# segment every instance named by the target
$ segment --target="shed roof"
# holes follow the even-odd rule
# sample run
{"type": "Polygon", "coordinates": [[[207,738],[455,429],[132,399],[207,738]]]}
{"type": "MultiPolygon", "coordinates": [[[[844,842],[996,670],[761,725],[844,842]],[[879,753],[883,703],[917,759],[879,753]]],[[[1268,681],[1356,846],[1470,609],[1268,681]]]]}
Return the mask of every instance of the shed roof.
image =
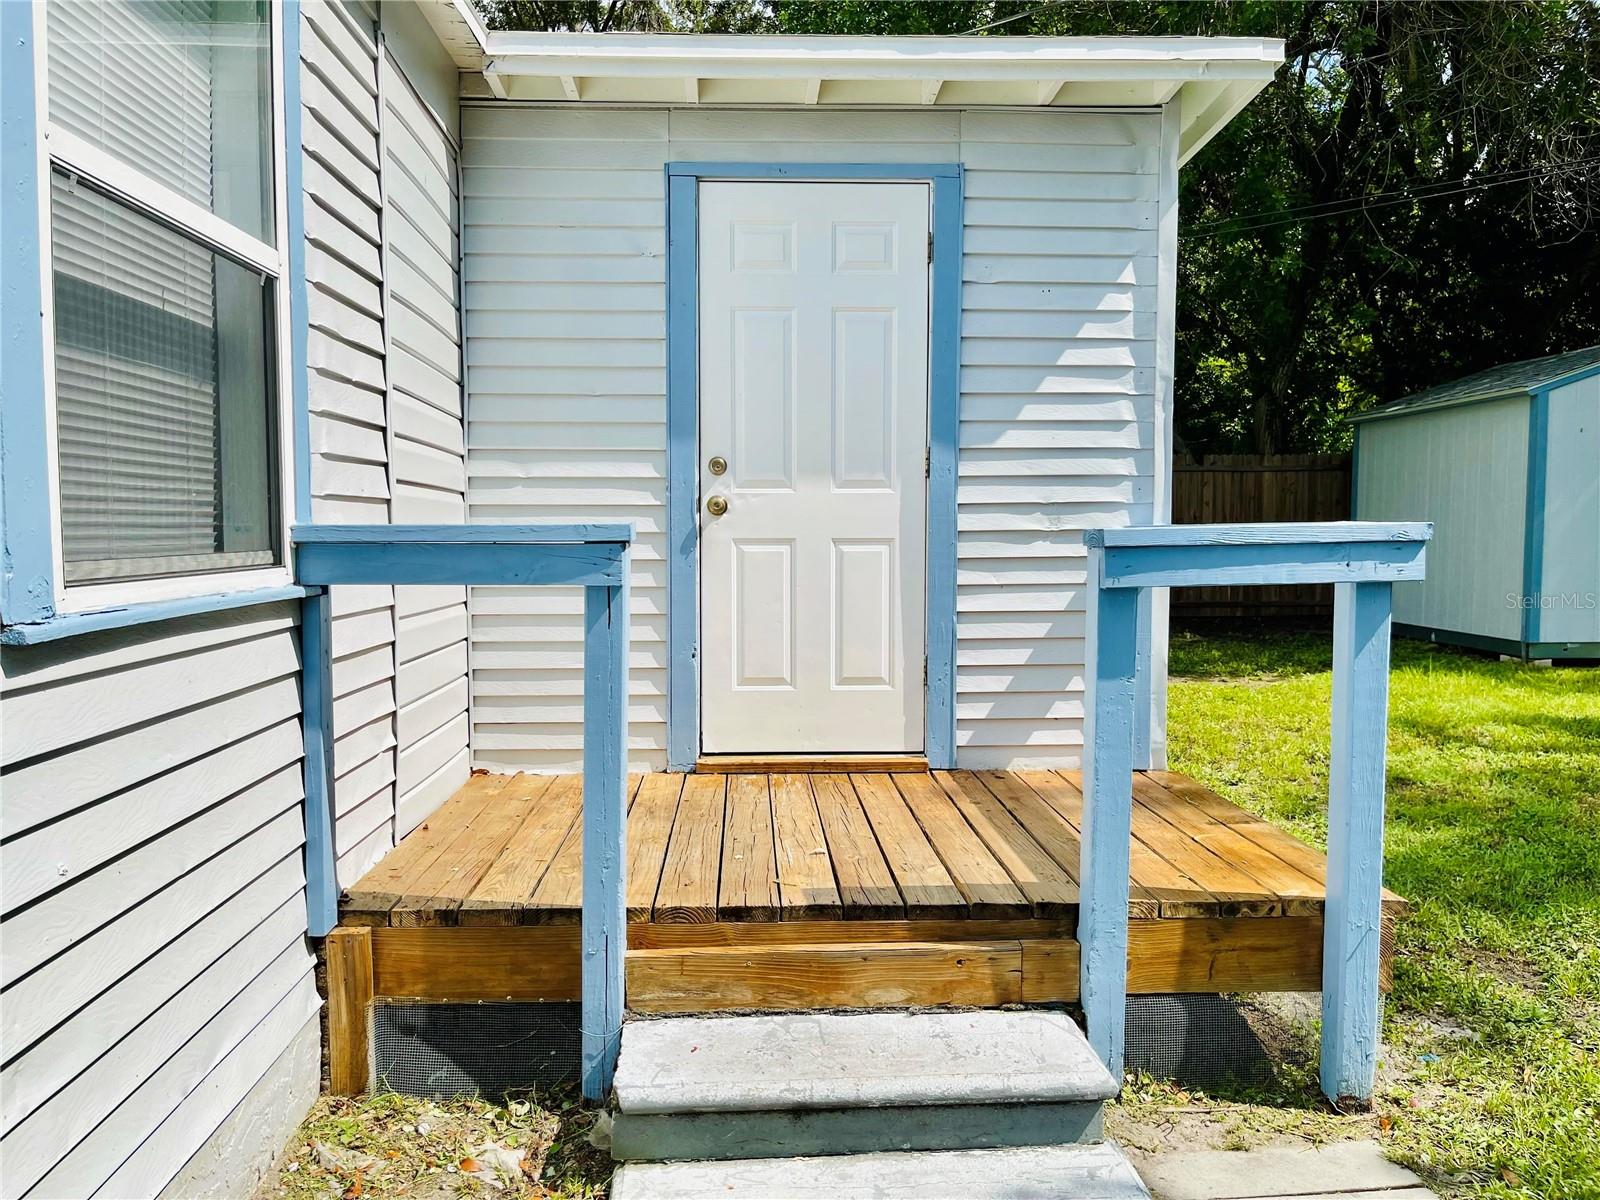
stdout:
{"type": "Polygon", "coordinates": [[[1408,414],[1420,410],[1447,407],[1484,400],[1513,397],[1544,389],[1590,371],[1600,370],[1600,344],[1569,352],[1505,364],[1407,396],[1350,418],[1351,422],[1361,422],[1408,414]]]}
{"type": "Polygon", "coordinates": [[[423,8],[441,41],[464,69],[479,70],[499,99],[603,104],[948,107],[1099,108],[1154,107],[1180,97],[1180,162],[1198,150],[1263,88],[1283,62],[1284,42],[1276,39],[1180,37],[1032,37],[770,36],[489,31],[466,0],[424,0],[423,8]]]}

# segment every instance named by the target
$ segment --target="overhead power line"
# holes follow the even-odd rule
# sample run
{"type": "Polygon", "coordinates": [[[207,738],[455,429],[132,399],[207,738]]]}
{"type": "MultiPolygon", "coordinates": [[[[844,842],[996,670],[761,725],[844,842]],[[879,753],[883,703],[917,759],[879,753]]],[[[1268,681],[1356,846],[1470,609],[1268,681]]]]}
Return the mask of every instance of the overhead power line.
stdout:
{"type": "Polygon", "coordinates": [[[1446,181],[1416,190],[1400,189],[1342,201],[1333,201],[1224,218],[1196,226],[1184,233],[1184,237],[1203,237],[1229,233],[1246,234],[1293,224],[1345,215],[1349,213],[1463,194],[1562,174],[1583,166],[1600,162],[1600,155],[1487,176],[1468,182],[1464,180],[1446,181]]]}
{"type": "Polygon", "coordinates": [[[1067,0],[1046,0],[1046,2],[999,20],[975,27],[964,32],[963,36],[979,33],[1005,25],[1059,5],[1067,0]]]}

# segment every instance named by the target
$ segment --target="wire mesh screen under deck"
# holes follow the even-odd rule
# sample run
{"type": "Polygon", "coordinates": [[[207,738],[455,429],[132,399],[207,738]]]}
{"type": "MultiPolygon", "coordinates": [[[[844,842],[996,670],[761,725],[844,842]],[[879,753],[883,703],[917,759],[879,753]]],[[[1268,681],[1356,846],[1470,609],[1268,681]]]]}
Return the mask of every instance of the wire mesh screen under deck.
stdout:
{"type": "Polygon", "coordinates": [[[1159,1079],[1170,1080],[1185,1086],[1211,1088],[1231,1083],[1248,1084],[1263,1082],[1273,1076],[1274,1062],[1235,998],[1212,994],[1133,995],[1128,997],[1125,1043],[1125,1064],[1159,1079]]]}
{"type": "Polygon", "coordinates": [[[580,1003],[413,1003],[380,1001],[371,1007],[373,1082],[400,1093],[441,1098],[469,1094],[495,1098],[509,1091],[570,1081],[578,1076],[581,1046],[580,1003]]]}

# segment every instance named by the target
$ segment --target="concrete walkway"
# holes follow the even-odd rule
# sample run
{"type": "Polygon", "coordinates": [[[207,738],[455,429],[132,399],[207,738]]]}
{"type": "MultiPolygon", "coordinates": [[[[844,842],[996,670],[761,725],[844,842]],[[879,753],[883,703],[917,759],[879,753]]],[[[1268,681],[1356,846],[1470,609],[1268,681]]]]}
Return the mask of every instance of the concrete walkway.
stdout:
{"type": "Polygon", "coordinates": [[[1375,1141],[1347,1141],[1319,1147],[1280,1146],[1247,1151],[1208,1151],[1153,1153],[1130,1151],[1128,1157],[1156,1200],[1335,1200],[1358,1196],[1363,1200],[1437,1200],[1414,1173],[1385,1159],[1375,1141]]]}

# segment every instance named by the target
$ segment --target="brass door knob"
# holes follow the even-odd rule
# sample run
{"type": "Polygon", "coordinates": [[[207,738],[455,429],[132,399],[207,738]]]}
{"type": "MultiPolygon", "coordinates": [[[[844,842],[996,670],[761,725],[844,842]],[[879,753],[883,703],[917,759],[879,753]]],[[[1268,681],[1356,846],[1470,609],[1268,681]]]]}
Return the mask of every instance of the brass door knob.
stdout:
{"type": "Polygon", "coordinates": [[[713,456],[708,463],[708,468],[711,474],[717,476],[721,476],[726,472],[728,464],[725,458],[721,456],[713,456]]]}
{"type": "Polygon", "coordinates": [[[728,509],[727,499],[719,495],[713,495],[706,502],[706,510],[710,515],[719,517],[725,514],[728,509]]]}

